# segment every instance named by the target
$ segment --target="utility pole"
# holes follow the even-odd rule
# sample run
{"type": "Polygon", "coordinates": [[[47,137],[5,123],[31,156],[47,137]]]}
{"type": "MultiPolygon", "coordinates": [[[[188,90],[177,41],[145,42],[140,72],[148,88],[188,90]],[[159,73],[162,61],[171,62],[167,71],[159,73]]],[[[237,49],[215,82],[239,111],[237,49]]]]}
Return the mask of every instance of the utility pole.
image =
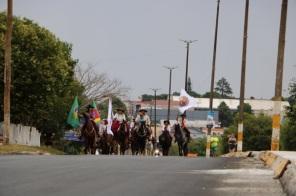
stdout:
{"type": "Polygon", "coordinates": [[[282,0],[281,15],[280,23],[279,38],[278,48],[277,65],[276,72],[275,91],[275,95],[273,99],[274,101],[273,116],[272,121],[273,119],[272,129],[273,127],[272,133],[271,150],[274,151],[278,151],[279,149],[280,130],[281,114],[282,91],[283,70],[285,47],[286,22],[287,18],[288,0],[282,0]]]}
{"type": "Polygon", "coordinates": [[[243,45],[242,58],[241,76],[240,95],[240,104],[239,115],[238,132],[238,136],[237,142],[238,140],[237,151],[240,152],[241,152],[243,148],[243,129],[244,109],[244,104],[245,84],[245,80],[246,62],[247,46],[248,26],[248,20],[249,4],[249,0],[246,0],[245,12],[244,29],[243,45]]]}
{"type": "MultiPolygon", "coordinates": [[[[219,16],[220,4],[220,0],[218,0],[217,3],[216,21],[215,29],[214,42],[213,56],[212,63],[212,73],[211,78],[210,95],[210,105],[209,103],[210,112],[212,115],[213,109],[213,96],[214,84],[215,76],[216,58],[217,38],[218,32],[219,16]]],[[[207,142],[206,149],[206,157],[210,157],[210,145],[211,129],[213,125],[212,124],[208,124],[207,142]]]]}
{"type": "Polygon", "coordinates": [[[178,67],[174,67],[164,66],[167,70],[168,68],[170,72],[169,79],[169,87],[168,102],[168,109],[167,120],[170,120],[170,106],[171,98],[170,100],[171,92],[171,85],[172,75],[172,71],[178,67]]]}
{"type": "Polygon", "coordinates": [[[179,40],[185,43],[186,45],[187,50],[186,57],[186,64],[185,79],[185,90],[187,93],[188,88],[187,90],[188,86],[188,70],[189,56],[190,44],[197,41],[198,40],[179,40]]]}
{"type": "Polygon", "coordinates": [[[156,140],[156,94],[158,90],[159,90],[161,89],[153,88],[150,90],[154,91],[154,136],[156,140]]]}
{"type": "Polygon", "coordinates": [[[7,28],[5,36],[5,54],[4,59],[5,57],[4,74],[4,129],[3,133],[4,137],[4,144],[9,144],[10,124],[10,98],[11,78],[11,43],[12,35],[13,9],[13,1],[11,0],[7,0],[7,28]]]}

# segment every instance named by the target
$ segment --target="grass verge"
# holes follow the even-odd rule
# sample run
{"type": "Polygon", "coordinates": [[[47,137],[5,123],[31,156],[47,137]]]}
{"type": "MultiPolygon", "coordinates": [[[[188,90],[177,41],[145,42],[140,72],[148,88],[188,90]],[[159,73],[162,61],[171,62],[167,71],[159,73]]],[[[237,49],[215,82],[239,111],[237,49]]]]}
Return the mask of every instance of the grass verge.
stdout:
{"type": "Polygon", "coordinates": [[[60,155],[64,154],[64,152],[58,150],[51,147],[41,146],[42,147],[37,147],[21,145],[12,144],[10,145],[1,145],[0,148],[0,155],[9,154],[41,154],[60,155]]]}

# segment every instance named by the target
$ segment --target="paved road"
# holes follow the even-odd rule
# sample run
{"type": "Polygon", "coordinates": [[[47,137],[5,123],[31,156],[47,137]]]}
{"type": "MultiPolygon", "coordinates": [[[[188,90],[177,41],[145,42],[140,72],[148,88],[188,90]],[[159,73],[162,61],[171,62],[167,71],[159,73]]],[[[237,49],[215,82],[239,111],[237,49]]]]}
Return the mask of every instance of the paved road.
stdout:
{"type": "Polygon", "coordinates": [[[210,196],[221,195],[225,196],[252,195],[269,196],[274,195],[278,196],[283,195],[280,183],[276,180],[272,179],[273,172],[265,168],[258,162],[252,159],[231,159],[223,158],[207,159],[203,158],[157,157],[105,156],[0,156],[0,195],[7,196],[21,195],[42,196],[54,195],[63,196],[71,195],[96,196],[100,195],[109,196],[166,196],[201,195],[210,196]]]}

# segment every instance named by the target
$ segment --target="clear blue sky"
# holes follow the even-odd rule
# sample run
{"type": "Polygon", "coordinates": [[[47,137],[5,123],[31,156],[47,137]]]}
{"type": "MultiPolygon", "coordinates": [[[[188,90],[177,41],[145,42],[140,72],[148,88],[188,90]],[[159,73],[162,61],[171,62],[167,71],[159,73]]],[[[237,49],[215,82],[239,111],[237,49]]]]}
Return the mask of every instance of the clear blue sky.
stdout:
{"type": "MultiPolygon", "coordinates": [[[[133,98],[145,93],[152,93],[151,88],[162,88],[161,93],[167,93],[169,72],[162,66],[167,65],[179,66],[173,73],[173,80],[172,87],[173,91],[179,91],[185,84],[185,45],[178,39],[197,39],[198,41],[192,45],[190,52],[189,75],[192,80],[193,89],[201,94],[210,89],[210,79],[216,9],[216,0],[123,0],[14,0],[14,15],[30,18],[51,31],[63,40],[73,44],[73,57],[79,60],[84,65],[88,63],[93,64],[98,72],[105,72],[112,78],[116,78],[122,81],[125,86],[129,86],[131,90],[128,97],[133,98]]],[[[250,0],[248,52],[247,57],[246,97],[253,96],[257,98],[271,98],[274,94],[275,74],[281,2],[280,0],[250,0]]],[[[239,96],[244,7],[246,1],[240,0],[221,0],[220,17],[216,67],[217,65],[216,80],[224,76],[230,82],[235,96],[239,96]]],[[[286,49],[284,71],[284,95],[287,95],[288,82],[296,75],[296,49],[296,0],[290,0],[288,14],[286,41],[286,49]]],[[[0,10],[6,10],[6,0],[0,0],[0,10]]]]}

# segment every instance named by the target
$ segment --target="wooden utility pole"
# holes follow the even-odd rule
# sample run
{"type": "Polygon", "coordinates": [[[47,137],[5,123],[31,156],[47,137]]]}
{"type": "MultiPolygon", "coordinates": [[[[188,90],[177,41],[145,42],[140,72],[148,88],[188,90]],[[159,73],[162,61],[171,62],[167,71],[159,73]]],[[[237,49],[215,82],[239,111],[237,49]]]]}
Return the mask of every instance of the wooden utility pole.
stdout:
{"type": "Polygon", "coordinates": [[[159,90],[161,89],[154,88],[150,89],[154,91],[154,136],[156,140],[156,126],[157,128],[156,123],[157,125],[156,120],[156,94],[158,90],[159,90]]]}
{"type": "Polygon", "coordinates": [[[170,99],[171,95],[171,85],[172,75],[172,71],[178,67],[173,67],[165,66],[166,69],[169,69],[170,73],[169,71],[170,75],[169,76],[169,86],[168,101],[168,109],[167,120],[170,120],[170,109],[171,97],[170,99]]]}
{"type": "Polygon", "coordinates": [[[283,70],[285,47],[286,22],[287,18],[288,0],[282,0],[281,15],[280,24],[279,37],[278,48],[277,65],[276,72],[275,91],[275,95],[273,99],[274,100],[273,117],[273,125],[272,123],[273,128],[272,133],[271,150],[276,151],[280,150],[279,149],[280,130],[281,114],[282,91],[283,70]]]}
{"type": "Polygon", "coordinates": [[[246,0],[245,12],[244,27],[243,47],[242,56],[241,76],[240,95],[240,101],[239,114],[238,133],[238,137],[237,141],[238,141],[237,151],[241,152],[242,151],[243,143],[243,129],[244,109],[244,104],[245,86],[245,82],[246,62],[247,48],[248,28],[248,20],[249,4],[249,0],[246,0]]]}
{"type": "MultiPolygon", "coordinates": [[[[210,99],[209,106],[211,114],[212,114],[213,108],[213,96],[215,75],[216,59],[217,38],[218,32],[219,14],[220,6],[220,0],[218,0],[217,3],[216,21],[214,39],[214,47],[213,51],[212,68],[211,82],[210,91],[210,99]]],[[[206,152],[206,157],[210,157],[210,145],[211,133],[211,129],[213,125],[211,124],[209,124],[207,125],[208,129],[207,137],[206,152]]]]}
{"type": "Polygon", "coordinates": [[[4,51],[5,49],[4,64],[4,130],[3,132],[4,144],[9,144],[10,124],[10,98],[11,78],[11,44],[12,34],[13,8],[13,1],[11,0],[7,0],[7,28],[5,36],[5,46],[4,51]]]}
{"type": "Polygon", "coordinates": [[[188,70],[189,58],[190,44],[197,41],[198,40],[180,40],[183,41],[186,45],[186,51],[187,49],[186,56],[186,64],[185,79],[185,90],[187,93],[188,88],[187,90],[188,86],[188,70]]]}

